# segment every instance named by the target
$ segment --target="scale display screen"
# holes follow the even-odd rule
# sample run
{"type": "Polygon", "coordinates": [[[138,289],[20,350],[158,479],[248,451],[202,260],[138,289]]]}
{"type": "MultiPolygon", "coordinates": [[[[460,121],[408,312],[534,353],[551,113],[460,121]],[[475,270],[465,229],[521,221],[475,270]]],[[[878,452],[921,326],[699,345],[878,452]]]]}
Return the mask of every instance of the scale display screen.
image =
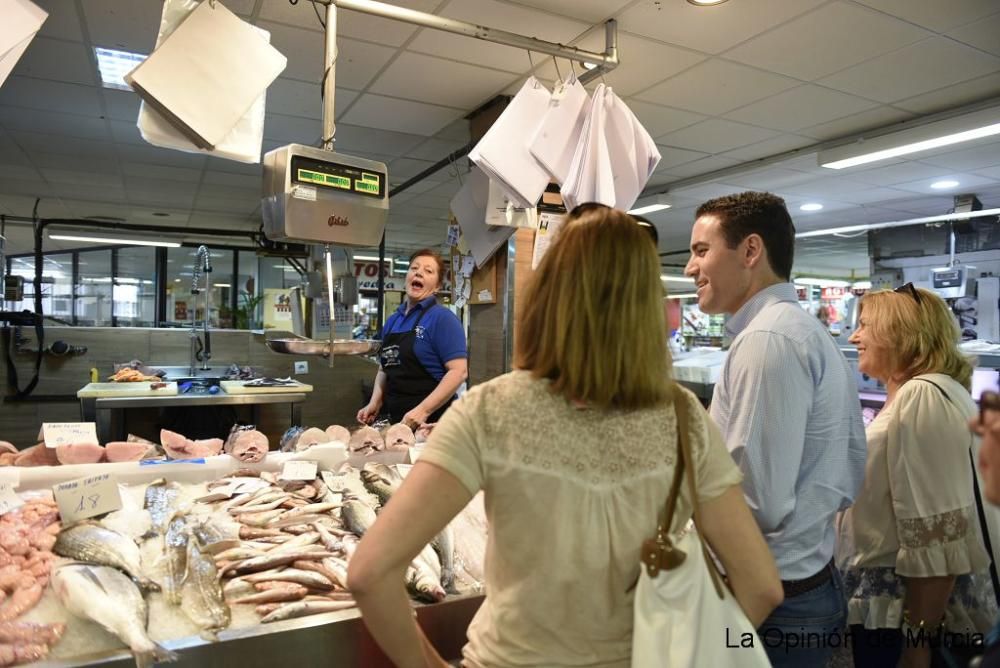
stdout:
{"type": "Polygon", "coordinates": [[[933,274],[933,285],[935,289],[956,287],[961,286],[964,281],[963,271],[959,270],[949,270],[945,271],[935,271],[933,274]]]}
{"type": "Polygon", "coordinates": [[[293,154],[291,162],[291,182],[358,194],[379,199],[384,198],[386,183],[385,174],[352,166],[326,161],[321,161],[293,154]]]}

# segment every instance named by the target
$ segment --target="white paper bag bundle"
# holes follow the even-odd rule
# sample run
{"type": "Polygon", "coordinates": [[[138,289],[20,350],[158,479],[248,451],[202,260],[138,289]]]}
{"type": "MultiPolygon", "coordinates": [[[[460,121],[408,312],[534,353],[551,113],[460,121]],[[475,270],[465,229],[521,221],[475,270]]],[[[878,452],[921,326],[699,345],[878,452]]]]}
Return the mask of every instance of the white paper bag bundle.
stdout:
{"type": "Polygon", "coordinates": [[[602,83],[596,88],[566,180],[562,183],[561,192],[566,208],[570,209],[583,202],[598,202],[624,210],[632,207],[653,172],[661,157],[655,143],[625,103],[602,83]]]}
{"type": "MultiPolygon", "coordinates": [[[[194,147],[211,151],[223,145],[243,118],[250,114],[249,127],[262,120],[262,104],[259,111],[252,110],[265,93],[266,89],[285,68],[287,61],[255,28],[237,17],[219,2],[202,2],[190,11],[190,2],[172,0],[164,6],[164,23],[170,22],[176,26],[170,34],[162,35],[157,47],[146,60],[125,77],[130,86],[175,129],[179,131],[194,147]],[[177,13],[186,10],[191,13],[176,25],[177,13]]],[[[154,135],[156,127],[162,132],[163,124],[154,124],[149,128],[154,135]]],[[[253,161],[259,161],[259,143],[253,161]]]]}
{"type": "Polygon", "coordinates": [[[470,160],[501,187],[511,201],[521,208],[534,208],[550,179],[549,174],[529,152],[529,142],[533,137],[549,105],[551,94],[536,78],[530,76],[523,86],[504,111],[469,154],[470,160]]]}
{"type": "MultiPolygon", "coordinates": [[[[214,149],[208,150],[200,148],[151,105],[142,102],[137,124],[143,138],[149,143],[160,147],[190,152],[200,152],[222,158],[248,163],[260,163],[264,125],[266,93],[262,92],[246,114],[242,116],[230,132],[214,149]]],[[[165,0],[156,48],[201,4],[201,0],[165,0]]],[[[269,42],[270,32],[254,26],[253,28],[264,41],[269,42]]]]}
{"type": "Polygon", "coordinates": [[[557,183],[564,183],[569,173],[570,168],[583,128],[587,116],[589,97],[583,85],[573,76],[570,80],[558,83],[552,94],[550,103],[529,145],[529,151],[557,183]]]}
{"type": "Polygon", "coordinates": [[[451,201],[450,208],[461,229],[462,239],[474,258],[477,266],[481,267],[505,241],[516,231],[516,227],[493,225],[487,225],[487,211],[489,203],[491,182],[484,172],[473,167],[466,178],[462,187],[451,201]]]}
{"type": "Polygon", "coordinates": [[[49,14],[28,0],[0,0],[0,16],[2,20],[0,24],[0,85],[2,85],[46,19],[49,14]]]}

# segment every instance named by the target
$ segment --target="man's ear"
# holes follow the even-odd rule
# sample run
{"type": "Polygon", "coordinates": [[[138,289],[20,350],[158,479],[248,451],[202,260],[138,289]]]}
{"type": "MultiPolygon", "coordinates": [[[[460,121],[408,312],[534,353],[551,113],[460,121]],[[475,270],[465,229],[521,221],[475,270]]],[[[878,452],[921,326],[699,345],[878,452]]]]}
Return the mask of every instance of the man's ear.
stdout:
{"type": "Polygon", "coordinates": [[[761,261],[765,261],[765,254],[766,250],[762,239],[760,235],[755,233],[747,236],[742,243],[742,259],[746,268],[755,268],[761,261]]]}

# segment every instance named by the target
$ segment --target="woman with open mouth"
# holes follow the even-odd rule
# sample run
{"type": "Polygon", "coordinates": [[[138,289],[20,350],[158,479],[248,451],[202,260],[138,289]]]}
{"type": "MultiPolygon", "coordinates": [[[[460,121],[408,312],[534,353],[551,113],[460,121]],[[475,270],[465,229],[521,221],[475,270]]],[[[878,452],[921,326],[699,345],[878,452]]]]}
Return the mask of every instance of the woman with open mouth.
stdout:
{"type": "Polygon", "coordinates": [[[370,402],[357,413],[358,422],[369,424],[381,416],[394,423],[403,422],[415,430],[422,425],[436,422],[455,398],[455,393],[467,377],[467,351],[464,330],[457,316],[438,303],[435,295],[443,280],[444,266],[441,256],[431,249],[420,249],[412,255],[405,281],[405,297],[398,310],[388,318],[383,328],[379,370],[376,376],[370,402]]]}

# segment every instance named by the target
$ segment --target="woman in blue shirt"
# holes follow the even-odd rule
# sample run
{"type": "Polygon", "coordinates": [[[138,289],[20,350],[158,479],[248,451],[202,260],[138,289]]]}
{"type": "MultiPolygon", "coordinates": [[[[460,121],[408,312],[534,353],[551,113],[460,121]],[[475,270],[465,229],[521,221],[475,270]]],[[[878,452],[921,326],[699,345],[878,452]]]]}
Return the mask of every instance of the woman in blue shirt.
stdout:
{"type": "Polygon", "coordinates": [[[359,422],[369,424],[381,415],[394,423],[402,422],[415,429],[423,424],[436,422],[455,398],[455,393],[467,376],[467,352],[465,334],[461,323],[452,312],[438,304],[435,295],[442,282],[444,267],[442,256],[430,249],[421,249],[411,256],[405,284],[406,296],[398,310],[388,318],[383,328],[379,370],[376,376],[371,400],[356,414],[359,422]]]}

